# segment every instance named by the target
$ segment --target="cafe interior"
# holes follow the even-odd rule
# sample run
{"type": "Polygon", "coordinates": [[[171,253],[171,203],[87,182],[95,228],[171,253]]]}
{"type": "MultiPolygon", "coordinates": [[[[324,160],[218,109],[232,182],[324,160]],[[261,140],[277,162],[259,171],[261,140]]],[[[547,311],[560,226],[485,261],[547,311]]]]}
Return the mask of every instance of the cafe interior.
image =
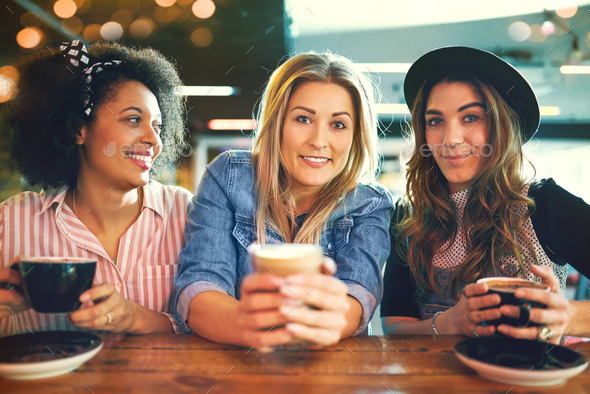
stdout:
{"type": "MultiPolygon", "coordinates": [[[[382,0],[324,0],[320,1],[300,0],[5,0],[0,7],[0,102],[8,102],[17,96],[18,71],[13,65],[24,55],[58,46],[63,41],[80,40],[89,46],[98,41],[118,41],[135,46],[156,48],[177,63],[185,87],[178,93],[187,96],[186,138],[189,143],[178,162],[171,164],[158,180],[165,185],[180,185],[195,194],[208,163],[220,153],[232,149],[251,149],[251,135],[256,126],[255,116],[265,84],[271,74],[289,55],[309,51],[327,51],[347,57],[378,86],[380,95],[377,105],[379,124],[379,142],[382,154],[379,181],[393,193],[395,200],[405,194],[404,168],[413,147],[407,135],[411,115],[404,97],[404,78],[413,61],[434,48],[457,45],[473,47],[492,52],[519,70],[532,85],[540,103],[541,120],[538,132],[523,148],[526,156],[525,173],[529,180],[551,178],[568,191],[590,203],[590,4],[587,0],[539,0],[474,2],[459,0],[418,0],[405,2],[382,0]]],[[[8,157],[0,156],[0,202],[22,191],[41,191],[40,186],[28,184],[9,164],[8,157]]],[[[571,268],[568,275],[566,297],[571,300],[590,299],[590,282],[571,268]]],[[[372,321],[372,335],[383,335],[378,309],[372,321]]],[[[209,384],[189,379],[186,384],[193,387],[209,384]]],[[[405,392],[392,390],[388,387],[376,392],[405,392]]],[[[498,392],[503,388],[489,385],[490,390],[498,392]]],[[[340,392],[354,392],[348,385],[340,392]]],[[[289,360],[302,366],[304,360],[289,360]]]]}

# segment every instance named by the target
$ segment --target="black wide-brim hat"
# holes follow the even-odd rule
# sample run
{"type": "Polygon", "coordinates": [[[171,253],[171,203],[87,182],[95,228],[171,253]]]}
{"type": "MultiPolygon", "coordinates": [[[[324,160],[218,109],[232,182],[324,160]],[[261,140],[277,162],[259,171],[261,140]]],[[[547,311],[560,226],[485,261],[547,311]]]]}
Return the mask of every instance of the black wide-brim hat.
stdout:
{"type": "Polygon", "coordinates": [[[523,143],[529,141],[537,131],[540,121],[540,110],[536,96],[530,84],[519,71],[496,55],[486,51],[468,47],[452,46],[437,49],[425,54],[413,63],[405,77],[404,86],[404,92],[407,105],[411,112],[418,92],[428,78],[443,75],[453,71],[463,70],[471,74],[494,87],[520,117],[523,143]]]}

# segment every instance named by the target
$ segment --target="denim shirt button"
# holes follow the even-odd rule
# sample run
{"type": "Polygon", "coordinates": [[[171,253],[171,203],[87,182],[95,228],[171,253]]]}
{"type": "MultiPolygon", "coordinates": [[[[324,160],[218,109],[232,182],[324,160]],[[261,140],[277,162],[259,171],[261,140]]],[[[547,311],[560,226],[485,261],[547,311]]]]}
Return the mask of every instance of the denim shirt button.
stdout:
{"type": "Polygon", "coordinates": [[[330,250],[332,250],[333,246],[332,247],[332,243],[328,243],[327,248],[330,250]]]}

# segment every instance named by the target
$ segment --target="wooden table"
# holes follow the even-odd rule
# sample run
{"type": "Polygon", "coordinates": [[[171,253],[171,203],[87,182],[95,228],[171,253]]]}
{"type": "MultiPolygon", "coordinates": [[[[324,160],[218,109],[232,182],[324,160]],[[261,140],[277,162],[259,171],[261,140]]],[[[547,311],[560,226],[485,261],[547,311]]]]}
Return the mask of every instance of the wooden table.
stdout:
{"type": "MultiPolygon", "coordinates": [[[[28,381],[0,380],[0,393],[92,393],[96,394],[135,393],[154,393],[163,394],[181,392],[207,394],[236,393],[330,393],[399,393],[403,392],[456,393],[590,393],[590,368],[571,380],[564,386],[551,388],[534,388],[516,387],[492,382],[480,377],[460,362],[453,353],[454,345],[465,338],[458,336],[442,336],[435,339],[429,336],[384,337],[378,336],[346,339],[331,348],[315,351],[281,351],[265,354],[252,350],[213,343],[194,335],[159,335],[129,336],[113,334],[102,336],[105,346],[95,357],[72,373],[52,378],[28,381]]],[[[575,350],[579,350],[590,360],[590,343],[578,343],[570,347],[575,350]]]]}

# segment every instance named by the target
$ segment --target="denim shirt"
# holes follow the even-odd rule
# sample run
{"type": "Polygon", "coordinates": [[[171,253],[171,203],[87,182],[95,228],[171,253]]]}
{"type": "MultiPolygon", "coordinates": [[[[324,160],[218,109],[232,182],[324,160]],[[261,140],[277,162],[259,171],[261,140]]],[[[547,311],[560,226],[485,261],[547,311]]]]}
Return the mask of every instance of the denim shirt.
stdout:
{"type": "MultiPolygon", "coordinates": [[[[251,151],[229,151],[222,154],[209,164],[193,200],[193,207],[188,216],[185,232],[185,247],[180,255],[181,266],[176,281],[176,320],[180,328],[188,333],[192,332],[188,326],[189,306],[193,298],[201,292],[211,290],[223,292],[239,300],[241,281],[248,275],[254,273],[250,263],[249,246],[258,240],[255,220],[256,200],[254,192],[255,187],[251,162],[251,151]]],[[[359,301],[363,310],[361,321],[353,335],[365,332],[376,307],[381,302],[383,291],[382,268],[390,253],[390,238],[388,232],[393,206],[392,195],[381,185],[358,185],[344,200],[329,217],[326,230],[322,233],[320,243],[325,255],[331,257],[337,265],[336,277],[347,284],[349,294],[359,301]]],[[[284,240],[267,226],[266,243],[278,243],[284,240]]],[[[303,214],[296,218],[297,223],[302,224],[303,214]]]]}

